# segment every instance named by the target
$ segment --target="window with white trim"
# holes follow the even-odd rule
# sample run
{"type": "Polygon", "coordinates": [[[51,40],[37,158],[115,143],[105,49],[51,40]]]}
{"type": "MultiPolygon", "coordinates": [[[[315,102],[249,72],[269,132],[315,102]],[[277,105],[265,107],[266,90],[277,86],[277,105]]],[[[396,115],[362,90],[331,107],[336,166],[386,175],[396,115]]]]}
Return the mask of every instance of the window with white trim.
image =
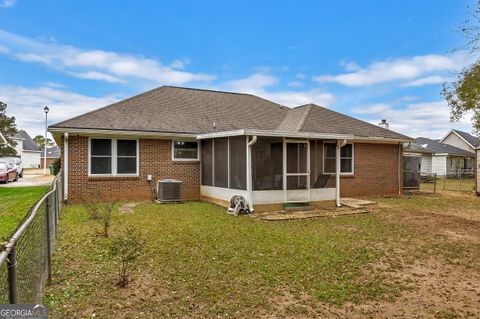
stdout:
{"type": "Polygon", "coordinates": [[[138,140],[123,139],[90,138],[89,161],[89,175],[107,175],[111,176],[124,175],[138,175],[139,158],[138,157],[138,140]]]}
{"type": "Polygon", "coordinates": [[[90,174],[95,175],[107,175],[112,174],[112,140],[108,139],[91,139],[90,144],[90,174]]]}
{"type": "MultiPolygon", "coordinates": [[[[324,174],[335,174],[336,170],[336,143],[324,143],[324,174]]],[[[353,174],[353,144],[347,144],[340,149],[340,172],[343,174],[353,174]]]]}
{"type": "Polygon", "coordinates": [[[184,141],[172,141],[172,146],[173,160],[197,160],[199,159],[198,152],[198,142],[184,141]]]}

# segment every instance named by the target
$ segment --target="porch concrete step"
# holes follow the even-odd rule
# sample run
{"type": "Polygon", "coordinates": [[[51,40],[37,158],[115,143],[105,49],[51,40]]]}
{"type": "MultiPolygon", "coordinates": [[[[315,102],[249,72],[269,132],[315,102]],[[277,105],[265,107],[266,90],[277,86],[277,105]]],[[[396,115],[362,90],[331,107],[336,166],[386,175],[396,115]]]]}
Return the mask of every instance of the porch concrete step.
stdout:
{"type": "Polygon", "coordinates": [[[315,210],[315,207],[307,205],[305,206],[291,206],[293,207],[284,206],[284,211],[287,212],[294,212],[307,211],[311,211],[315,210]]]}

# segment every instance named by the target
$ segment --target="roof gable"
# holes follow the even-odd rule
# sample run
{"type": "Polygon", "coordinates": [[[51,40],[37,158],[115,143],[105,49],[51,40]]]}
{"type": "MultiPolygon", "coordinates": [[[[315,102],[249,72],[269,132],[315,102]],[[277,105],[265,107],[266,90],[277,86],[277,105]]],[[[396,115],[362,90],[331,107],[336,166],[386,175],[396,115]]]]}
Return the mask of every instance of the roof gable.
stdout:
{"type": "Polygon", "coordinates": [[[23,130],[19,130],[13,137],[13,139],[19,139],[23,140],[23,150],[28,151],[39,151],[41,150],[39,146],[33,140],[27,132],[23,130]]]}

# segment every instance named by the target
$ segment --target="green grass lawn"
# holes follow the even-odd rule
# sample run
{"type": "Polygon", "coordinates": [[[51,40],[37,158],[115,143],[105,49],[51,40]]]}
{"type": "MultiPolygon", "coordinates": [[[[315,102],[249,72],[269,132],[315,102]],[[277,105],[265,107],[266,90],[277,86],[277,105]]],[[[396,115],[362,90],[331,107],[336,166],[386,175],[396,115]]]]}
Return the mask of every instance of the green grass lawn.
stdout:
{"type": "MultiPolygon", "coordinates": [[[[452,178],[437,178],[436,191],[439,192],[448,191],[452,191],[473,192],[475,189],[475,178],[466,178],[462,179],[452,178]]],[[[420,186],[420,191],[429,193],[433,193],[434,187],[434,183],[432,182],[426,183],[421,181],[420,186]]]]}
{"type": "Polygon", "coordinates": [[[279,317],[283,318],[348,317],[345,309],[356,309],[359,317],[386,317],[379,305],[389,304],[393,315],[407,303],[412,304],[413,314],[418,314],[415,309],[423,309],[422,316],[440,318],[435,313],[462,313],[462,307],[469,306],[468,311],[477,311],[476,296],[467,304],[458,296],[459,308],[453,310],[442,304],[435,304],[436,293],[448,292],[461,280],[475,282],[479,272],[480,236],[472,243],[444,236],[453,232],[471,238],[478,228],[475,218],[480,214],[476,197],[463,193],[455,193],[457,197],[450,195],[374,198],[379,201],[370,214],[332,218],[277,222],[262,221],[246,216],[232,217],[222,208],[208,203],[196,202],[167,205],[143,203],[135,207],[133,212],[115,212],[110,233],[114,236],[127,226],[140,230],[145,240],[144,254],[133,273],[134,280],[126,289],[115,286],[116,265],[107,250],[112,239],[99,236],[100,225],[91,219],[82,205],[68,205],[63,211],[53,259],[53,282],[46,290],[44,301],[49,306],[51,318],[79,317],[90,318],[94,315],[98,318],[236,318],[279,317]],[[432,283],[417,271],[414,264],[430,274],[437,273],[446,287],[432,292],[426,288],[417,293],[418,286],[430,287],[432,283]],[[433,260],[439,260],[432,269],[429,263],[433,260]],[[462,276],[453,277],[458,268],[462,276]],[[406,293],[409,299],[397,298],[406,293]],[[436,305],[425,309],[430,302],[436,305]],[[370,307],[363,311],[360,305],[370,307]]]}
{"type": "Polygon", "coordinates": [[[48,191],[49,187],[47,186],[38,186],[34,187],[6,187],[0,188],[0,240],[7,240],[13,232],[19,225],[36,202],[48,191]]]}
{"type": "MultiPolygon", "coordinates": [[[[114,286],[114,264],[108,256],[107,247],[109,240],[95,235],[99,228],[90,218],[82,206],[67,206],[62,216],[62,221],[54,259],[54,285],[48,288],[45,301],[49,304],[53,318],[90,316],[94,308],[97,317],[108,318],[124,308],[133,313],[141,312],[156,317],[183,317],[196,312],[201,317],[257,316],[271,311],[273,296],[285,294],[294,298],[304,298],[339,305],[349,302],[357,303],[378,298],[391,298],[404,287],[386,274],[373,271],[373,264],[387,253],[377,245],[394,240],[403,241],[409,238],[399,238],[401,227],[390,225],[370,215],[331,219],[308,220],[292,222],[265,222],[245,216],[235,218],[227,214],[225,209],[206,203],[188,203],[177,205],[140,204],[132,213],[116,213],[113,232],[127,225],[140,229],[147,241],[145,255],[138,267],[133,288],[119,289],[114,286]],[[129,307],[133,299],[138,303],[129,307]],[[129,295],[129,291],[134,291],[134,297],[129,295]],[[143,294],[149,295],[137,300],[143,294]]],[[[298,314],[308,311],[306,306],[292,306],[287,312],[298,314]]]]}

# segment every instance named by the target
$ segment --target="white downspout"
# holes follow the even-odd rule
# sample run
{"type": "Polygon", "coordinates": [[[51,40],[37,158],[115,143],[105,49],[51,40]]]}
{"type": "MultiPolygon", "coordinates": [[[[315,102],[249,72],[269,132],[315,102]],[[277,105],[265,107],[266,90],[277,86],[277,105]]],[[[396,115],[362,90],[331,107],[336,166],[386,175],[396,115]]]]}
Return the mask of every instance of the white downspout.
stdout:
{"type": "Polygon", "coordinates": [[[403,148],[401,143],[399,143],[398,152],[398,164],[397,162],[398,170],[397,180],[398,182],[398,194],[401,195],[402,193],[401,181],[402,175],[402,169],[401,171],[402,163],[402,148],[403,148]]]}
{"type": "Polygon", "coordinates": [[[336,179],[336,197],[335,195],[336,201],[336,206],[341,208],[340,191],[340,175],[341,171],[340,167],[341,163],[341,157],[340,159],[341,153],[341,148],[347,144],[347,140],[337,140],[336,147],[336,175],[335,173],[336,179]]]}
{"type": "Polygon", "coordinates": [[[63,169],[64,179],[64,201],[67,201],[68,199],[68,151],[69,151],[68,144],[68,140],[69,136],[68,132],[65,132],[64,135],[64,165],[63,169]]]}
{"type": "Polygon", "coordinates": [[[247,175],[247,190],[249,198],[249,203],[250,209],[253,213],[254,209],[253,200],[253,196],[252,175],[252,171],[251,167],[252,161],[251,146],[255,144],[257,140],[257,136],[253,136],[251,141],[248,141],[249,137],[247,135],[247,167],[246,171],[247,175]]]}

